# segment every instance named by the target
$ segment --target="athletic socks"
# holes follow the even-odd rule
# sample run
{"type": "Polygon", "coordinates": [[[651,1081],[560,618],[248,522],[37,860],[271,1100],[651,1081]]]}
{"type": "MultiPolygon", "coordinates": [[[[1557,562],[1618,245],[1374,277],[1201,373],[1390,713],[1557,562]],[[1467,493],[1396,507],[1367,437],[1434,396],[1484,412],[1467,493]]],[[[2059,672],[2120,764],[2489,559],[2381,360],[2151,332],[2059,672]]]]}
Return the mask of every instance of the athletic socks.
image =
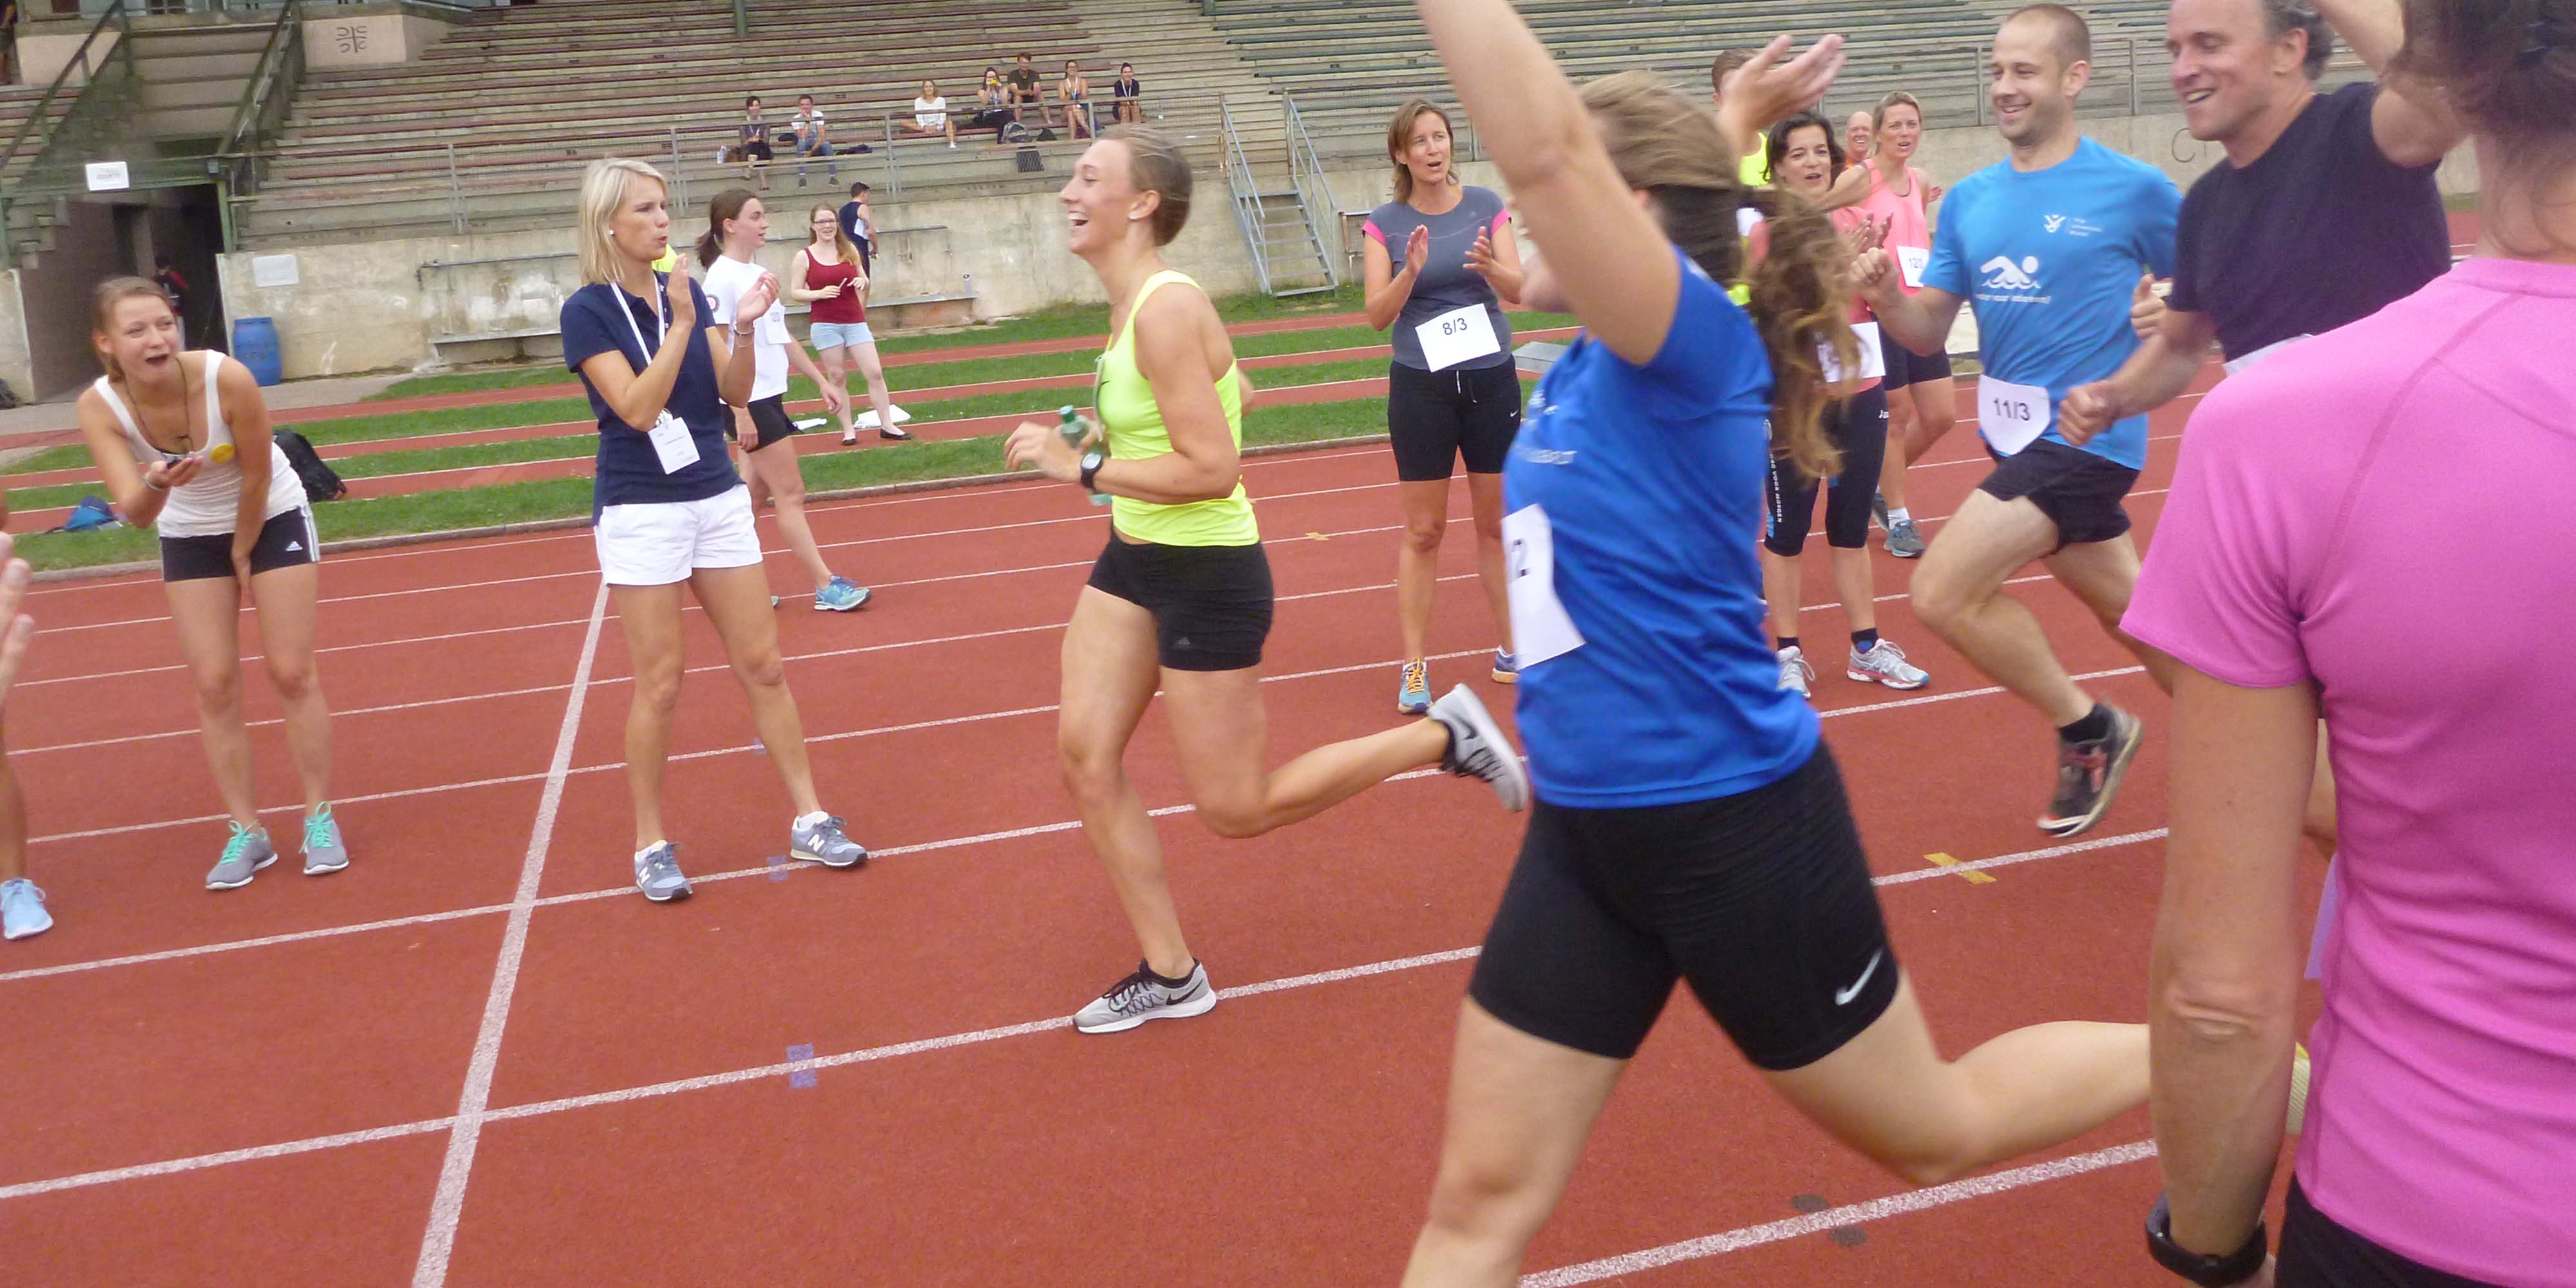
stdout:
{"type": "Polygon", "coordinates": [[[1786,636],[1778,638],[1774,651],[1783,653],[1800,647],[1800,638],[1795,636],[1786,636]]]}
{"type": "Polygon", "coordinates": [[[1876,629],[1851,632],[1852,649],[1857,654],[1865,654],[1877,645],[1880,636],[1876,629]]]}
{"type": "Polygon", "coordinates": [[[1910,522],[1910,511],[1902,506],[1888,509],[1886,519],[1887,525],[1891,527],[1900,523],[1910,522]]]}
{"type": "Polygon", "coordinates": [[[1152,970],[1149,964],[1142,967],[1143,972],[1156,982],[1170,989],[1179,989],[1187,985],[1197,969],[1197,964],[1194,959],[1191,966],[1178,977],[1166,977],[1152,970]]]}
{"type": "Polygon", "coordinates": [[[2097,741],[2106,737],[2112,732],[2113,727],[2109,709],[2096,701],[2086,716],[2073,723],[2059,727],[2058,731],[2062,741],[2070,744],[2097,741]]]}
{"type": "Polygon", "coordinates": [[[813,813],[795,818],[791,824],[791,833],[816,825],[830,817],[827,812],[819,810],[813,813]]]}

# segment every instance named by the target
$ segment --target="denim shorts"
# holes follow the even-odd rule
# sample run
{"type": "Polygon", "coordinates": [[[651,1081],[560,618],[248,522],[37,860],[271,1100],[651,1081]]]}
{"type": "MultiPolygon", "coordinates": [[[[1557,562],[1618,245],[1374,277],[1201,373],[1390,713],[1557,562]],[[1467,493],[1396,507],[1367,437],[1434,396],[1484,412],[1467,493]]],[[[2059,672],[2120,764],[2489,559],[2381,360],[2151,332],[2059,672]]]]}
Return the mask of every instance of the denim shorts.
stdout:
{"type": "Polygon", "coordinates": [[[849,323],[814,322],[810,325],[809,339],[816,349],[873,344],[873,337],[869,325],[863,322],[849,323]]]}

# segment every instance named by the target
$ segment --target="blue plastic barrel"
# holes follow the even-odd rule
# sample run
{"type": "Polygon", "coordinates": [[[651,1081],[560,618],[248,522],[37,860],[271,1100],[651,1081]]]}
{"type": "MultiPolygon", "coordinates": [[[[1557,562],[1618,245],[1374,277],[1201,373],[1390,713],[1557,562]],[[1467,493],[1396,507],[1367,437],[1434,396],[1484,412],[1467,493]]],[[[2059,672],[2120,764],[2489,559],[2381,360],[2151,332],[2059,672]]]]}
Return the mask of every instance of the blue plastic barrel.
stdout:
{"type": "Polygon", "coordinates": [[[264,386],[276,385],[282,381],[282,359],[275,327],[270,317],[239,317],[234,324],[232,356],[252,372],[258,384],[264,386]]]}

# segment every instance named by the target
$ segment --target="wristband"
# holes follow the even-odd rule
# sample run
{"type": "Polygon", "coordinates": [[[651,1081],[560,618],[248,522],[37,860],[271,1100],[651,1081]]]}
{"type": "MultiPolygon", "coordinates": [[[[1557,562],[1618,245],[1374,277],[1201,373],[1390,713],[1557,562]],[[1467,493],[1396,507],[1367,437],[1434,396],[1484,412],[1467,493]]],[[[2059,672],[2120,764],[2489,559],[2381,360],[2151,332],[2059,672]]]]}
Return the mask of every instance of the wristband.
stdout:
{"type": "Polygon", "coordinates": [[[2161,1193],[2146,1224],[2149,1251],[2159,1264],[2171,1272],[2204,1288],[2227,1288],[2250,1279],[2263,1268],[2268,1256],[2267,1230],[2258,1220],[2245,1244],[2226,1256],[2208,1256],[2188,1251],[2171,1242],[2169,1198],[2161,1193]]]}

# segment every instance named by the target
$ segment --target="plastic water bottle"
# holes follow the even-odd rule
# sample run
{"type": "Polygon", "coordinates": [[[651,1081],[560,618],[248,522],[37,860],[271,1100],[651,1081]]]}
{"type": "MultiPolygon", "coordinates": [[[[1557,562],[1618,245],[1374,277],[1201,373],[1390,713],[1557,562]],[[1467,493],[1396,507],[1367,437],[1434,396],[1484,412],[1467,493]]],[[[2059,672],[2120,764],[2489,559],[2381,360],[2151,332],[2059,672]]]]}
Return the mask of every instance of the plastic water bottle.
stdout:
{"type": "MultiPolygon", "coordinates": [[[[1080,450],[1085,440],[1091,437],[1097,424],[1074,406],[1067,405],[1059,408],[1060,425],[1058,430],[1068,443],[1080,450]]],[[[1112,498],[1106,493],[1095,492],[1091,494],[1091,502],[1096,505],[1107,505],[1112,498]]]]}

